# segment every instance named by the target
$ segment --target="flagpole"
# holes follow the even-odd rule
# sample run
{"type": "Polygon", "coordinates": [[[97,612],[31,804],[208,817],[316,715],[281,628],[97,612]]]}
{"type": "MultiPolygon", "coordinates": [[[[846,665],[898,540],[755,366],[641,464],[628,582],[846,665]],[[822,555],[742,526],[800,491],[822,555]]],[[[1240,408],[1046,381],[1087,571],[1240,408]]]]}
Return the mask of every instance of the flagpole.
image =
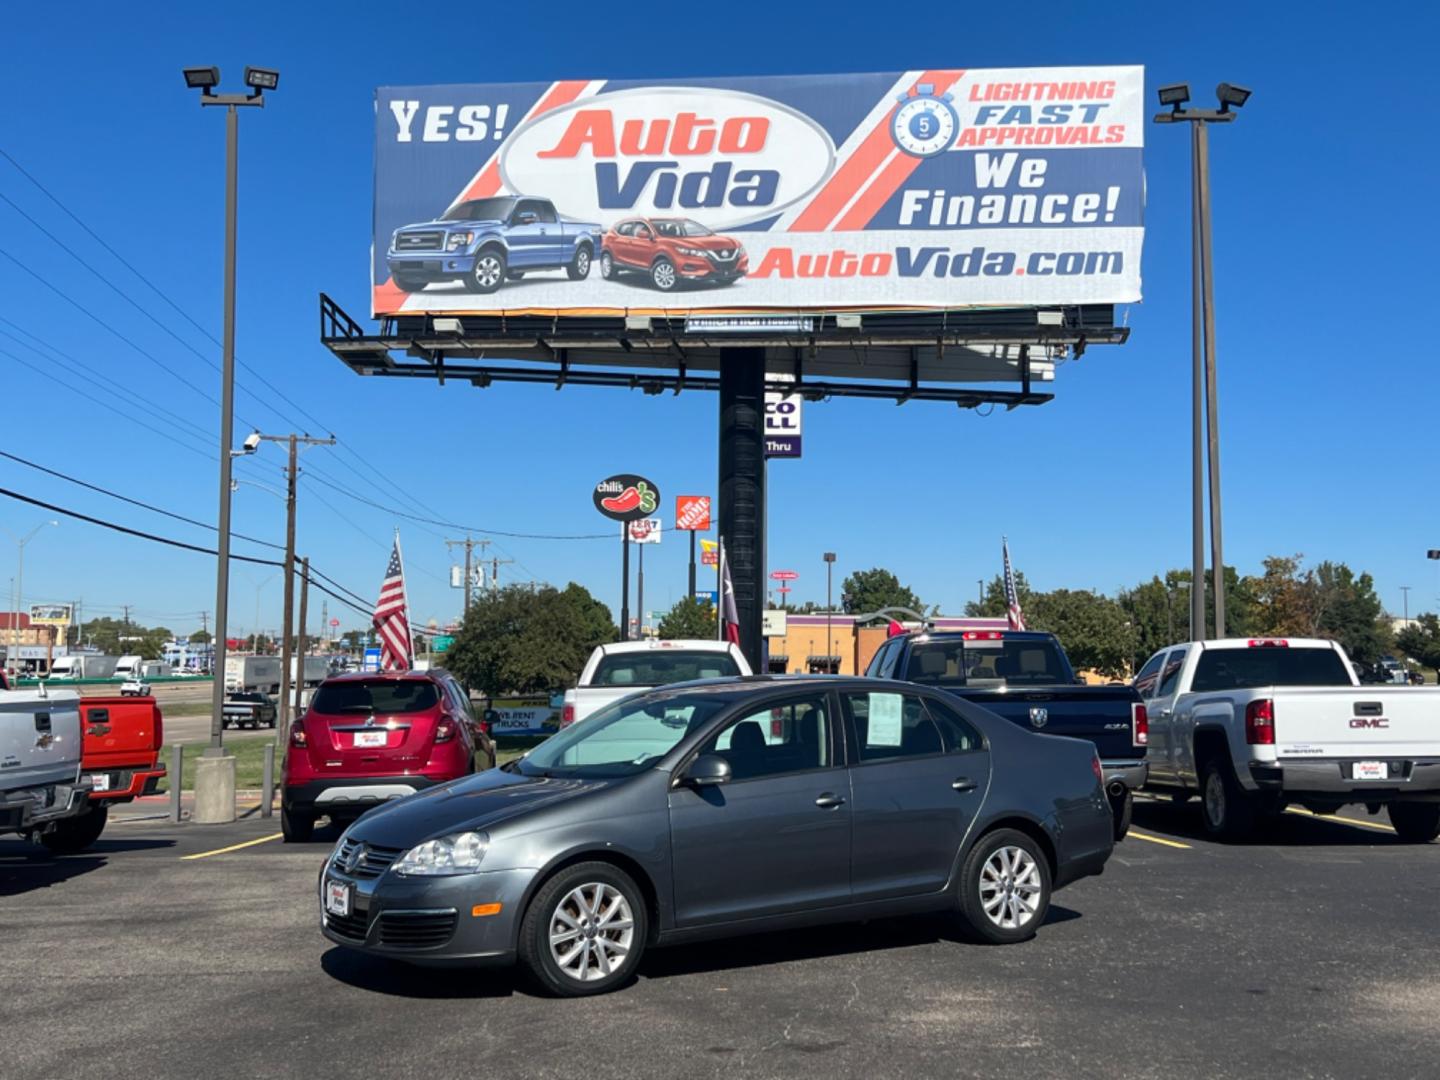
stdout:
{"type": "Polygon", "coordinates": [[[409,615],[408,590],[403,563],[403,550],[400,543],[398,527],[396,527],[394,534],[395,547],[400,566],[401,586],[407,647],[407,667],[414,667],[414,644],[409,615]]]}
{"type": "Polygon", "coordinates": [[[716,605],[715,606],[717,635],[717,640],[725,640],[723,611],[724,607],[723,591],[724,587],[725,554],[723,534],[717,532],[718,548],[716,605]]]}

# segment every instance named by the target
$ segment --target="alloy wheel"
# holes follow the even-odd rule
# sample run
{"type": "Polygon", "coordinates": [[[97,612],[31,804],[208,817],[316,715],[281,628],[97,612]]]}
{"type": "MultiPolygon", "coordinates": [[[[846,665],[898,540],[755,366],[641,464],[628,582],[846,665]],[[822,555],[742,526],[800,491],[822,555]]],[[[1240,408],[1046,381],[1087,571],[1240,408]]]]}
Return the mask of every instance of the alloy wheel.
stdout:
{"type": "Polygon", "coordinates": [[[629,902],[619,889],[606,883],[593,882],[580,885],[566,894],[556,906],[550,920],[548,931],[551,954],[558,969],[569,978],[582,983],[607,978],[624,963],[632,948],[635,922],[629,902]]]}
{"type": "Polygon", "coordinates": [[[676,285],[676,271],[674,265],[668,262],[659,262],[653,269],[652,274],[655,285],[661,290],[668,291],[676,285]]]}
{"type": "Polygon", "coordinates": [[[482,255],[476,266],[475,275],[478,284],[484,288],[490,288],[498,284],[502,275],[502,268],[499,259],[492,254],[482,255]]]}
{"type": "Polygon", "coordinates": [[[1028,851],[1016,846],[1003,846],[992,853],[983,866],[980,877],[980,899],[985,914],[996,926],[1008,930],[1020,929],[1030,923],[1036,915],[1043,890],[1042,880],[1037,863],[1028,851]]]}
{"type": "Polygon", "coordinates": [[[590,255],[588,250],[582,249],[577,254],[575,260],[575,268],[577,276],[581,278],[587,277],[590,269],[590,255]]]}

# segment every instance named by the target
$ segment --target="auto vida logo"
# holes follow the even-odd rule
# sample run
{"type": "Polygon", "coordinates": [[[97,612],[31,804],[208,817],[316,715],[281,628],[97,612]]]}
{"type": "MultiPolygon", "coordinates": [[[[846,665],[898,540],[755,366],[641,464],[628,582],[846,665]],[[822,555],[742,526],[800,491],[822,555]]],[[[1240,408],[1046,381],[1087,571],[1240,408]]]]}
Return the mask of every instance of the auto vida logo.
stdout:
{"type": "Polygon", "coordinates": [[[1038,728],[1044,728],[1048,722],[1048,709],[1043,707],[1032,707],[1029,711],[1030,721],[1033,727],[1038,728]]]}
{"type": "Polygon", "coordinates": [[[828,179],[835,166],[835,147],[828,133],[808,116],[773,100],[744,92],[692,87],[654,87],[604,93],[540,115],[519,126],[501,148],[500,176],[508,192],[550,198],[562,215],[609,225],[629,215],[693,217],[714,230],[762,220],[807,197],[828,179]]]}

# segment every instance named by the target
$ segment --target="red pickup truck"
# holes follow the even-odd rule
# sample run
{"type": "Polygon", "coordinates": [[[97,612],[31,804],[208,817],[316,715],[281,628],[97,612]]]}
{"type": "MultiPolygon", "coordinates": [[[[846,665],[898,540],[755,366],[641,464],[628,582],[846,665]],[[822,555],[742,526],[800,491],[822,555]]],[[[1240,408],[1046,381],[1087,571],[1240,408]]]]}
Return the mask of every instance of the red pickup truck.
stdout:
{"type": "Polygon", "coordinates": [[[154,697],[101,696],[81,698],[80,708],[83,737],[81,773],[90,777],[93,784],[88,812],[60,822],[40,839],[44,845],[57,853],[79,852],[95,843],[106,825],[110,805],[153,793],[166,771],[158,756],[163,742],[163,720],[154,697]]]}

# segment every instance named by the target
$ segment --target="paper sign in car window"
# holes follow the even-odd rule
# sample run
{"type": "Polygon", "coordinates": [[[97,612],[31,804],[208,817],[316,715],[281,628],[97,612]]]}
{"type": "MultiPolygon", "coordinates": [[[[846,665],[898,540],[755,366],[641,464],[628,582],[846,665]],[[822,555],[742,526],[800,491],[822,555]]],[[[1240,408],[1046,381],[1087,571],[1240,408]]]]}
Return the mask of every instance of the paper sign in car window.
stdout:
{"type": "Polygon", "coordinates": [[[866,742],[867,747],[899,747],[902,741],[902,695],[886,693],[869,693],[868,698],[868,724],[866,742]]]}

